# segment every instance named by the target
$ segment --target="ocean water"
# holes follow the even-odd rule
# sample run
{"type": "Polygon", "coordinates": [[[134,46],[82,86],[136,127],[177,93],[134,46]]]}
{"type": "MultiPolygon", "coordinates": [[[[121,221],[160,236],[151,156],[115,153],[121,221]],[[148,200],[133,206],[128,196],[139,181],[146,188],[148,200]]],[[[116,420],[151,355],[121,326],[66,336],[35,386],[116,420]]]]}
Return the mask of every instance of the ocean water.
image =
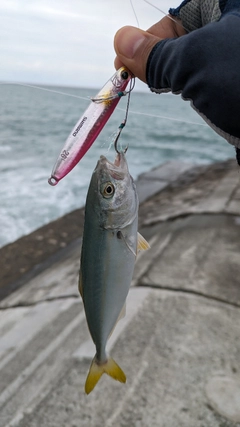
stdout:
{"type": "MultiPolygon", "coordinates": [[[[47,181],[57,157],[70,131],[89,104],[89,98],[95,95],[99,90],[75,88],[45,87],[46,90],[12,84],[0,84],[0,243],[0,247],[5,245],[72,210],[83,206],[92,172],[100,155],[105,155],[112,161],[116,155],[111,145],[114,133],[125,116],[126,98],[120,100],[118,109],[114,113],[96,141],[74,170],[54,187],[50,186],[47,181]],[[64,95],[63,93],[86,98],[82,99],[64,95]]],[[[129,145],[127,156],[130,171],[134,179],[140,174],[164,162],[175,159],[197,164],[221,161],[235,156],[234,148],[212,131],[190,106],[188,102],[183,101],[180,96],[168,94],[161,95],[133,92],[131,97],[130,110],[127,124],[122,133],[121,140],[123,146],[129,145]]]]}

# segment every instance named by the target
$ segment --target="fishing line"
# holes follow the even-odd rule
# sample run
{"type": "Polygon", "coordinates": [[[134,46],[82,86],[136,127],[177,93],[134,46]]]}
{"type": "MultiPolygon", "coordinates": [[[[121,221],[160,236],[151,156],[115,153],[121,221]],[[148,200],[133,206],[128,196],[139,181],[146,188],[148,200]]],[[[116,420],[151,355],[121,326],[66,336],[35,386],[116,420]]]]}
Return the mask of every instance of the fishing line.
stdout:
{"type": "MultiPolygon", "coordinates": [[[[54,90],[41,87],[33,85],[18,83],[0,83],[0,85],[14,85],[28,87],[39,90],[47,91],[65,96],[72,97],[80,99],[87,101],[91,101],[91,97],[88,98],[75,95],[64,92],[54,90]]],[[[171,117],[158,115],[134,111],[130,109],[128,111],[129,114],[139,115],[161,119],[164,119],[172,121],[176,121],[182,123],[195,125],[204,126],[208,127],[208,125],[204,123],[200,123],[188,121],[171,117]]],[[[117,107],[116,110],[125,112],[127,110],[117,107]]]]}
{"type": "MultiPolygon", "coordinates": [[[[202,126],[209,127],[207,124],[203,123],[195,122],[179,119],[166,116],[156,115],[147,113],[139,112],[131,110],[129,110],[129,112],[130,114],[141,115],[148,117],[158,118],[161,119],[165,119],[173,121],[176,121],[182,123],[196,125],[202,126]]],[[[125,110],[118,107],[117,110],[125,111],[125,110]]]]}
{"type": "Polygon", "coordinates": [[[30,87],[31,88],[40,90],[49,92],[58,94],[67,96],[76,98],[85,100],[90,101],[91,99],[90,97],[88,98],[75,95],[59,91],[53,90],[54,89],[49,89],[42,87],[37,86],[29,84],[18,83],[6,82],[2,82],[4,83],[0,83],[0,85],[14,85],[26,87],[30,87]]]}
{"type": "Polygon", "coordinates": [[[189,30],[185,28],[182,24],[183,23],[181,23],[176,20],[171,16],[165,12],[155,5],[151,3],[151,2],[147,0],[142,0],[146,3],[150,5],[161,12],[163,14],[175,23],[181,27],[185,29],[186,32],[189,32],[189,30]]]}
{"type": "Polygon", "coordinates": [[[135,17],[137,24],[138,28],[140,28],[139,22],[136,12],[134,8],[133,2],[134,1],[130,0],[130,3],[135,17]]]}
{"type": "MultiPolygon", "coordinates": [[[[148,0],[143,0],[143,1],[159,11],[164,15],[171,20],[176,24],[185,29],[186,32],[189,32],[189,30],[183,26],[183,24],[178,21],[172,17],[172,16],[168,14],[163,10],[157,6],[153,4],[148,0]]],[[[139,21],[136,12],[134,8],[133,1],[131,0],[129,0],[137,23],[138,28],[140,28],[139,21]]]]}

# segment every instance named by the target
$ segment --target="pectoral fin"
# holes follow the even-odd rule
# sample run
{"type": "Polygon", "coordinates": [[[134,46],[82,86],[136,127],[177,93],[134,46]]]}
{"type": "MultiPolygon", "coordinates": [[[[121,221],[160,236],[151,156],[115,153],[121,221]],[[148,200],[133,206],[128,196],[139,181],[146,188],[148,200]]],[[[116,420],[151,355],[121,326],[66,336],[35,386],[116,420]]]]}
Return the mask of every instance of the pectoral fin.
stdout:
{"type": "MultiPolygon", "coordinates": [[[[147,250],[151,247],[150,246],[149,244],[143,236],[138,232],[137,235],[138,240],[137,243],[137,253],[140,251],[147,250]]],[[[118,237],[123,239],[125,243],[128,248],[134,255],[136,257],[137,254],[134,251],[132,247],[130,241],[129,243],[127,239],[120,230],[117,234],[118,237]]]]}
{"type": "Polygon", "coordinates": [[[130,241],[129,243],[127,239],[121,231],[118,231],[117,235],[118,239],[123,239],[123,240],[125,243],[128,249],[132,252],[135,257],[136,257],[136,254],[133,248],[132,249],[132,244],[130,241]]]}
{"type": "Polygon", "coordinates": [[[140,251],[147,250],[151,247],[150,246],[149,244],[143,236],[138,232],[138,244],[137,248],[138,252],[140,251]]]}

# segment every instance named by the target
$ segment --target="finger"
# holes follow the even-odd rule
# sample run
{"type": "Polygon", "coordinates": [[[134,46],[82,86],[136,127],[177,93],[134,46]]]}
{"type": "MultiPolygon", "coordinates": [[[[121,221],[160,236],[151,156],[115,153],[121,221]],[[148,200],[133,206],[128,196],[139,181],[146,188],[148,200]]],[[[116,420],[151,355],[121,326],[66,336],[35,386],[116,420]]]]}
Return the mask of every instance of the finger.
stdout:
{"type": "Polygon", "coordinates": [[[114,46],[117,56],[117,60],[115,60],[115,66],[117,65],[124,64],[133,74],[144,82],[146,82],[146,68],[148,57],[153,47],[160,39],[154,35],[134,27],[127,26],[122,28],[116,33],[114,41],[114,46]]]}
{"type": "Polygon", "coordinates": [[[146,31],[150,33],[152,33],[151,34],[163,39],[168,38],[172,38],[181,36],[185,34],[186,34],[186,32],[181,23],[181,20],[179,19],[174,18],[174,21],[173,18],[169,15],[167,15],[158,22],[152,26],[146,31]]]}
{"type": "Polygon", "coordinates": [[[116,56],[114,63],[115,69],[117,70],[123,66],[125,65],[120,61],[121,60],[117,57],[116,56]]]}

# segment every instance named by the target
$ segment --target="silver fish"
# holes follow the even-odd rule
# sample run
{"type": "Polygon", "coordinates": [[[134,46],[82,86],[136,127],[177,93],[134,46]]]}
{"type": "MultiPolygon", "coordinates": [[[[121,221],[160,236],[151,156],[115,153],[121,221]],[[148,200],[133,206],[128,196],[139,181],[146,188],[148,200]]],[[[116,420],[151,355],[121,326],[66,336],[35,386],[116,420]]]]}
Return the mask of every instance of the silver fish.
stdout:
{"type": "Polygon", "coordinates": [[[104,372],[120,382],[126,382],[126,375],[113,359],[108,357],[106,350],[107,341],[112,332],[124,309],[126,299],[131,283],[137,251],[148,249],[148,242],[137,232],[138,222],[138,198],[135,185],[129,173],[125,154],[121,152],[116,155],[115,163],[111,163],[102,155],[93,173],[88,191],[85,210],[85,219],[82,248],[79,284],[79,290],[83,300],[87,321],[91,336],[96,347],[96,353],[89,370],[85,385],[85,391],[88,395],[93,389],[104,372]]]}

